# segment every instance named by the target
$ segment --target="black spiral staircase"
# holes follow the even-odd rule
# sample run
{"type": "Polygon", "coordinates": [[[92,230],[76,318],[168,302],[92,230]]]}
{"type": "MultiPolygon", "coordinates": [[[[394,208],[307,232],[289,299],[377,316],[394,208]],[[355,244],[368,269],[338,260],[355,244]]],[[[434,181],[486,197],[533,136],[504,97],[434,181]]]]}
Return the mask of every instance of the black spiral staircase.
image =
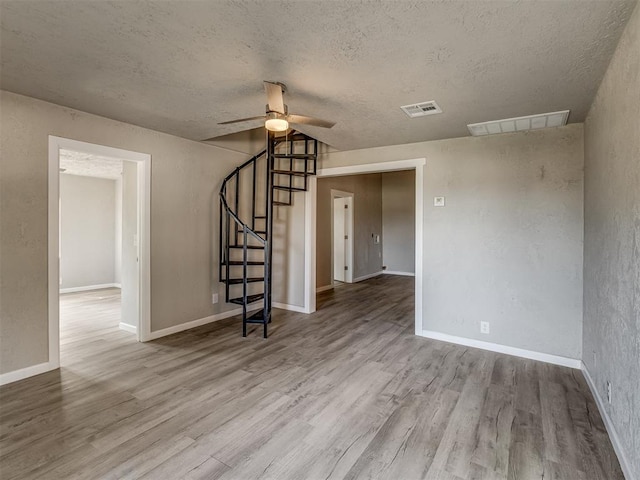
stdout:
{"type": "Polygon", "coordinates": [[[301,133],[293,132],[285,136],[276,137],[274,133],[268,131],[265,149],[238,167],[224,179],[220,192],[219,280],[225,284],[226,302],[242,305],[243,337],[247,337],[247,324],[263,324],[263,337],[267,339],[267,329],[271,319],[272,304],[273,226],[274,207],[286,207],[292,205],[294,192],[307,191],[309,176],[316,174],[317,141],[301,133]],[[255,312],[253,307],[260,307],[255,312]]]}

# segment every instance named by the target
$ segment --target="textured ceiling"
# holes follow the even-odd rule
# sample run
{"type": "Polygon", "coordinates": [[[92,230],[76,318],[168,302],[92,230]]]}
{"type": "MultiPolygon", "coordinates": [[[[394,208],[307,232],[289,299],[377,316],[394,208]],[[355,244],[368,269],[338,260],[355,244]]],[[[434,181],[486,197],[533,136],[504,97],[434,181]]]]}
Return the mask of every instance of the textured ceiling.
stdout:
{"type": "Polygon", "coordinates": [[[243,128],[237,125],[218,126],[218,122],[265,113],[262,80],[282,81],[289,87],[285,100],[291,111],[338,122],[332,130],[309,127],[300,129],[341,150],[467,136],[466,124],[570,108],[570,123],[583,121],[622,30],[636,2],[605,0],[509,1],[252,1],[1,1],[1,84],[3,89],[188,138],[201,139],[233,133],[243,128]],[[399,106],[436,99],[444,114],[409,120],[399,106]]]}
{"type": "Polygon", "coordinates": [[[94,177],[109,179],[120,179],[123,167],[123,161],[120,159],[100,156],[79,152],[61,149],[60,152],[60,165],[61,173],[75,175],[94,177]]]}

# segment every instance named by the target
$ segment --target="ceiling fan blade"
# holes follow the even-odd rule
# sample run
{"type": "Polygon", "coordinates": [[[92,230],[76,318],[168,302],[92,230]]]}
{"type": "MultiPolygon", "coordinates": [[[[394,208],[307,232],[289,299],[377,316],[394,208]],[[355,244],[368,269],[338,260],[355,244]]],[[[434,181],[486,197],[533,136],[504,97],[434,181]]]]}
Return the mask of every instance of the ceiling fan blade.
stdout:
{"type": "Polygon", "coordinates": [[[267,94],[268,103],[268,107],[269,111],[279,112],[277,113],[285,114],[285,110],[283,98],[283,88],[281,84],[265,81],[264,82],[265,90],[267,94]]]}
{"type": "Polygon", "coordinates": [[[265,119],[265,118],[264,114],[260,116],[251,117],[229,121],[217,123],[220,125],[223,125],[239,123],[255,120],[261,119],[265,119]]]}
{"type": "Polygon", "coordinates": [[[332,122],[302,115],[291,114],[287,116],[287,120],[291,123],[295,123],[300,124],[316,126],[324,128],[332,128],[335,124],[335,122],[332,122]]]}

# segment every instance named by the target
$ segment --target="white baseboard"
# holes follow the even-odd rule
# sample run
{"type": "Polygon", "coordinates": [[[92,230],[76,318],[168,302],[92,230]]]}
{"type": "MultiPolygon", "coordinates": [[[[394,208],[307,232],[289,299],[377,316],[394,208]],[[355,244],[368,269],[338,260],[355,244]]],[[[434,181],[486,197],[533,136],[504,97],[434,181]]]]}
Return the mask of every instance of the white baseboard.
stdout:
{"type": "MultiPolygon", "coordinates": [[[[170,327],[160,330],[151,332],[150,335],[149,340],[153,340],[180,332],[231,317],[242,314],[242,308],[238,308],[229,311],[223,312],[217,314],[170,327]]],[[[254,311],[262,308],[262,304],[258,305],[252,305],[247,308],[247,311],[254,311]]]]}
{"type": "Polygon", "coordinates": [[[617,456],[626,480],[640,480],[633,477],[631,464],[627,456],[614,426],[605,408],[605,404],[601,397],[589,372],[585,364],[581,362],[582,371],[588,385],[596,401],[597,406],[617,456]]]}
{"type": "Polygon", "coordinates": [[[321,287],[316,288],[316,293],[318,293],[333,289],[334,287],[334,285],[333,284],[329,284],[321,287]]]}
{"type": "Polygon", "coordinates": [[[354,279],[352,283],[356,283],[362,281],[367,280],[367,279],[379,276],[383,274],[383,271],[379,271],[371,274],[361,276],[354,279]]]}
{"type": "Polygon", "coordinates": [[[77,287],[61,288],[59,291],[60,294],[78,292],[96,290],[110,288],[121,288],[121,284],[117,283],[109,283],[105,284],[82,286],[77,287]]]}
{"type": "Polygon", "coordinates": [[[137,327],[135,326],[120,322],[119,324],[119,328],[124,331],[131,332],[129,333],[137,334],[137,327]]]}
{"type": "Polygon", "coordinates": [[[539,352],[488,342],[462,337],[455,336],[435,331],[423,330],[421,336],[437,340],[481,349],[520,357],[576,369],[581,369],[581,360],[539,352]]]}
{"type": "Polygon", "coordinates": [[[47,362],[5,373],[0,375],[0,385],[4,385],[47,372],[59,368],[59,366],[51,362],[47,362]]]}
{"type": "Polygon", "coordinates": [[[383,274],[394,275],[406,276],[415,277],[415,273],[411,272],[395,271],[384,270],[383,273],[383,274]]]}
{"type": "Polygon", "coordinates": [[[309,313],[305,307],[301,306],[287,304],[276,302],[272,302],[273,307],[285,310],[290,311],[301,313],[309,313]]]}

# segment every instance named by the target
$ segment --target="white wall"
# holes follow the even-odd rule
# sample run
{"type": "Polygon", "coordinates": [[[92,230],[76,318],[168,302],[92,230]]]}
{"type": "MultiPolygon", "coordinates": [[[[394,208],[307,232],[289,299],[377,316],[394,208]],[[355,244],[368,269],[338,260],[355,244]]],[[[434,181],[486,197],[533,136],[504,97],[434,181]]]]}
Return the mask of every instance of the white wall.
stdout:
{"type": "Polygon", "coordinates": [[[388,172],[382,174],[382,218],[383,240],[383,263],[388,272],[406,273],[415,274],[415,170],[406,171],[388,172]]]}
{"type": "Polygon", "coordinates": [[[115,180],[116,197],[115,214],[115,268],[114,276],[116,285],[121,283],[122,259],[122,177],[115,180]]]}
{"type": "Polygon", "coordinates": [[[121,213],[122,223],[121,252],[122,259],[121,270],[121,323],[132,326],[138,327],[139,321],[139,244],[137,240],[139,234],[138,227],[138,210],[137,163],[123,160],[121,213]]]}
{"type": "Polygon", "coordinates": [[[61,173],[60,178],[60,238],[61,244],[60,275],[62,279],[61,289],[110,284],[115,283],[115,251],[116,189],[114,180],[73,175],[61,173]]]}
{"type": "Polygon", "coordinates": [[[573,124],[565,127],[521,133],[455,139],[326,154],[322,156],[320,168],[325,168],[420,158],[426,158],[425,175],[423,266],[423,330],[490,342],[575,359],[581,358],[582,338],[583,143],[583,125],[573,124]],[[446,196],[446,208],[433,207],[433,196],[446,196]],[[489,321],[492,327],[489,335],[480,334],[480,321],[489,321]]]}
{"type": "Polygon", "coordinates": [[[640,480],[640,6],[636,6],[605,75],[585,123],[585,233],[584,278],[584,351],[583,360],[601,399],[606,399],[607,380],[612,384],[612,403],[602,402],[606,413],[618,435],[611,435],[628,479],[640,480]]]}

